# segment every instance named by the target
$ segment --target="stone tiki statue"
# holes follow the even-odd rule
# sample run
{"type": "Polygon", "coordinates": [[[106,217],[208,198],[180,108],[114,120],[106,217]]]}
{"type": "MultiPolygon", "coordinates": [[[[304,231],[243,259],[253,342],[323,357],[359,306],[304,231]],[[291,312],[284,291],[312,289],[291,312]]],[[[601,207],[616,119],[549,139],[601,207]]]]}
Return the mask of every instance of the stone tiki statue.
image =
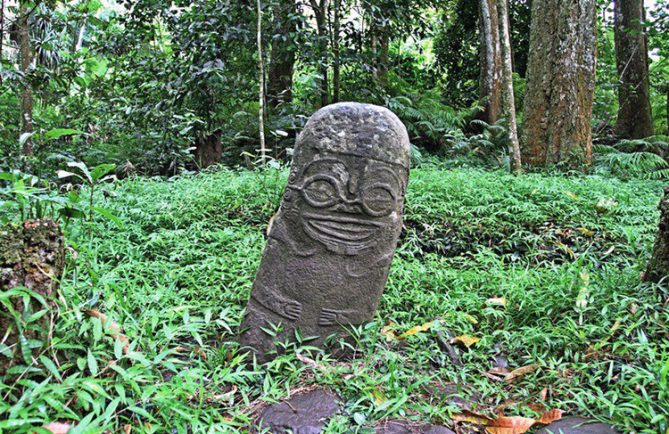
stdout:
{"type": "Polygon", "coordinates": [[[279,352],[274,343],[294,339],[296,328],[303,337],[315,337],[308,345],[322,346],[328,336],[341,332],[344,326],[361,324],[372,319],[383,291],[402,225],[402,212],[410,166],[410,145],[405,127],[393,113],[383,107],[354,103],[341,103],[326,107],[314,114],[297,140],[288,182],[280,209],[274,220],[242,325],[240,344],[253,350],[262,363],[279,352]],[[275,330],[280,323],[279,332],[273,336],[265,330],[275,330]]]}

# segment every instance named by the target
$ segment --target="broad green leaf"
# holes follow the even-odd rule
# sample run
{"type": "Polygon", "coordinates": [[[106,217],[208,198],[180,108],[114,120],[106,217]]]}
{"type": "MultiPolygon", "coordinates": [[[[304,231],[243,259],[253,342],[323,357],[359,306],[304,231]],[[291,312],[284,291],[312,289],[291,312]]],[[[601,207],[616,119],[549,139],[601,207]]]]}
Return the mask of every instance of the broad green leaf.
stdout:
{"type": "Polygon", "coordinates": [[[53,140],[57,139],[61,137],[79,135],[86,134],[82,131],[73,129],[64,129],[54,129],[46,132],[45,135],[46,140],[53,140]]]}

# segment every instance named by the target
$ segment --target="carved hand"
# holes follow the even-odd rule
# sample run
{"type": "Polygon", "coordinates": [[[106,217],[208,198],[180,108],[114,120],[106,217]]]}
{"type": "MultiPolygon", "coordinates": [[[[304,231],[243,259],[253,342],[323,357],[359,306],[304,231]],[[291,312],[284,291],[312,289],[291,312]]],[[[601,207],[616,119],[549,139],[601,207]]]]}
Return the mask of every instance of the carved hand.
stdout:
{"type": "Polygon", "coordinates": [[[318,324],[321,326],[331,326],[339,324],[348,324],[352,323],[352,315],[356,313],[355,311],[341,311],[330,309],[322,309],[320,315],[318,324]]]}
{"type": "Polygon", "coordinates": [[[286,301],[283,307],[283,312],[285,317],[293,321],[299,320],[301,313],[301,304],[296,301],[286,301]]]}

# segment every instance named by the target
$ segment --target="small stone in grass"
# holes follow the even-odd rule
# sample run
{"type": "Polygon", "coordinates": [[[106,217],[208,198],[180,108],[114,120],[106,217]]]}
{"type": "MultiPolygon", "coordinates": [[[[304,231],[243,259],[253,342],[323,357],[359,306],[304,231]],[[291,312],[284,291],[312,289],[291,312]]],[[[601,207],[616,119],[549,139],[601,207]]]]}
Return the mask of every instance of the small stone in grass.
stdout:
{"type": "Polygon", "coordinates": [[[616,434],[618,433],[613,426],[592,420],[579,417],[566,417],[542,428],[537,431],[537,434],[616,434]]]}
{"type": "Polygon", "coordinates": [[[261,414],[258,432],[267,432],[265,430],[272,434],[294,433],[299,434],[319,434],[331,416],[338,412],[339,406],[335,395],[323,389],[317,389],[297,395],[286,401],[269,406],[261,414]]]}

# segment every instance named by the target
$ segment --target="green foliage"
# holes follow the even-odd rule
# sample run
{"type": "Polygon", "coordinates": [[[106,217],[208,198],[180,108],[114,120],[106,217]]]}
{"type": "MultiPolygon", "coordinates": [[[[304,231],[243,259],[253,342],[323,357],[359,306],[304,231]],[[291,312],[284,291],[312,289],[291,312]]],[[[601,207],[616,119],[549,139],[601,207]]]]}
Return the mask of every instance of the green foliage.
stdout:
{"type": "Polygon", "coordinates": [[[669,162],[663,157],[669,149],[669,139],[665,136],[657,136],[641,140],[622,140],[613,146],[600,145],[595,147],[595,166],[597,170],[607,172],[624,179],[634,178],[655,179],[669,179],[669,162]]]}
{"type": "Polygon", "coordinates": [[[76,421],[82,431],[122,430],[128,424],[139,434],[169,430],[245,432],[254,415],[247,410],[263,401],[276,402],[300,387],[318,384],[331,388],[342,398],[344,411],[329,423],[335,432],[368,429],[382,419],[415,415],[416,419],[448,424],[457,408],[443,401],[438,389],[453,383],[466,402],[480,401],[479,412],[515,400],[514,414],[534,415],[528,406],[538,401],[543,387],[552,389],[544,406],[613,421],[622,432],[665,432],[669,422],[665,416],[669,349],[666,340],[666,289],[638,284],[653,242],[662,183],[651,181],[622,181],[600,177],[529,174],[521,177],[470,169],[447,170],[428,166],[413,170],[405,210],[405,230],[392,267],[389,281],[375,321],[351,330],[360,347],[351,361],[339,362],[312,349],[289,344],[287,353],[265,367],[242,366],[234,336],[262,254],[266,224],[280,202],[288,171],[271,169],[260,172],[222,170],[166,180],[137,178],[121,181],[107,207],[125,223],[119,228],[103,220],[92,223],[92,238],[74,230],[70,241],[78,251],[61,283],[66,306],[53,326],[54,340],[48,352],[11,372],[21,380],[0,380],[0,425],[19,434],[51,421],[76,421]],[[505,357],[512,369],[536,362],[541,368],[512,385],[497,383],[481,373],[489,370],[491,357],[505,357]],[[463,367],[455,366],[439,348],[438,333],[478,336],[482,340],[470,349],[457,348],[463,367]],[[398,332],[438,319],[434,328],[399,341],[387,341],[381,330],[388,325],[398,332]],[[505,297],[505,307],[488,303],[491,297],[505,297]],[[317,361],[319,368],[299,362],[305,355],[317,361]],[[106,322],[91,314],[91,309],[106,315],[106,322]],[[127,352],[117,333],[128,337],[127,352]]]}

